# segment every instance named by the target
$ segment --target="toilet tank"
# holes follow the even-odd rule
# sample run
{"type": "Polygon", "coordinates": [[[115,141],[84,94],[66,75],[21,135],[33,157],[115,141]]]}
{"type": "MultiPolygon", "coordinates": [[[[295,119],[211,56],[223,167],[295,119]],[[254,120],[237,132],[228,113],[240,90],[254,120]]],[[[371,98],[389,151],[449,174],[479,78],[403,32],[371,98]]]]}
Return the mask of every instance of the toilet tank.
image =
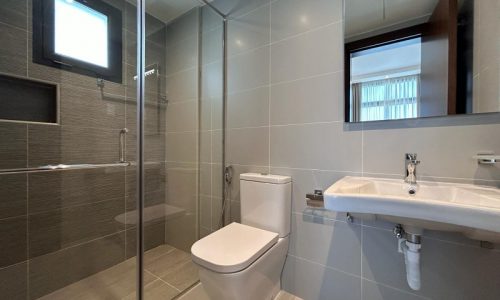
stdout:
{"type": "Polygon", "coordinates": [[[291,206],[291,177],[285,176],[266,174],[250,173],[240,174],[240,187],[241,223],[250,226],[278,233],[280,237],[286,237],[290,232],[291,206]]]}

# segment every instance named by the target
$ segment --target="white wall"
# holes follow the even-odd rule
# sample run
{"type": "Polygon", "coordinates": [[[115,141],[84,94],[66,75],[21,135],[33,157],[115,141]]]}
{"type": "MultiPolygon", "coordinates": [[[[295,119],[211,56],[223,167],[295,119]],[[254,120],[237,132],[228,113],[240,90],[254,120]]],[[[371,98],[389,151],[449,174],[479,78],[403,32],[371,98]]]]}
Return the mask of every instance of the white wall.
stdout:
{"type": "MultiPolygon", "coordinates": [[[[500,186],[500,171],[498,167],[479,166],[470,158],[480,150],[491,150],[500,153],[500,119],[499,115],[424,119],[356,125],[343,123],[343,55],[342,2],[338,0],[258,0],[252,9],[234,10],[229,23],[228,110],[227,163],[235,166],[236,174],[252,171],[262,171],[293,176],[293,206],[291,243],[282,279],[284,289],[304,299],[470,299],[500,299],[500,250],[484,250],[477,243],[454,234],[428,232],[423,239],[422,276],[422,291],[416,292],[409,289],[405,281],[403,257],[397,253],[396,242],[391,232],[392,225],[374,222],[347,224],[343,214],[310,209],[305,206],[305,194],[319,188],[324,189],[345,175],[379,176],[400,178],[403,171],[403,156],[405,152],[417,152],[422,163],[419,167],[420,179],[468,182],[500,186]]],[[[236,180],[231,191],[233,220],[239,220],[239,188],[236,180]]]]}

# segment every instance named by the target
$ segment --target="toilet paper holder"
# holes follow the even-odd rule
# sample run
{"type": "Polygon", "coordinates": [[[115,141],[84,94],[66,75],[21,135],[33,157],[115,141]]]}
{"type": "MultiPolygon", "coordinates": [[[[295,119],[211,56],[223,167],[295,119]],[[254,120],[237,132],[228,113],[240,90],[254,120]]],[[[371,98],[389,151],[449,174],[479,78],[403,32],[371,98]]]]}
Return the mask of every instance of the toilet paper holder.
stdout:
{"type": "Polygon", "coordinates": [[[306,200],[307,206],[315,208],[324,208],[324,200],[323,191],[321,190],[314,190],[314,193],[307,193],[306,196],[306,200]]]}

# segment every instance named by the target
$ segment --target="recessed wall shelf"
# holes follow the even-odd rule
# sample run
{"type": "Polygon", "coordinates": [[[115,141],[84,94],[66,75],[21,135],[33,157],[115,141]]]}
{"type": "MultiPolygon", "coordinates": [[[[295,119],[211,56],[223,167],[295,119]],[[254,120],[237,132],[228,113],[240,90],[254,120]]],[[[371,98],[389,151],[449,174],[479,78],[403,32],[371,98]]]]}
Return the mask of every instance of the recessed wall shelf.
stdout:
{"type": "Polygon", "coordinates": [[[57,84],[3,74],[0,74],[0,120],[28,122],[46,123],[59,124],[58,115],[58,108],[59,88],[57,84]]]}

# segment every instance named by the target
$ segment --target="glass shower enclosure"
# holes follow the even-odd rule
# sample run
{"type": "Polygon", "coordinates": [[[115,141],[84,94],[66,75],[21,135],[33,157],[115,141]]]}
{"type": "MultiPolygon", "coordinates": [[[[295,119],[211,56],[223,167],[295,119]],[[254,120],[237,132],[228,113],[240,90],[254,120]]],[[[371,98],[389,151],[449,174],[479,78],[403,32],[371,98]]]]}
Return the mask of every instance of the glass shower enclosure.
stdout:
{"type": "Polygon", "coordinates": [[[190,247],[197,240],[222,226],[224,110],[224,19],[218,12],[204,2],[195,0],[6,0],[0,4],[0,173],[0,293],[2,299],[173,299],[198,282],[197,270],[190,258],[190,247]]]}

